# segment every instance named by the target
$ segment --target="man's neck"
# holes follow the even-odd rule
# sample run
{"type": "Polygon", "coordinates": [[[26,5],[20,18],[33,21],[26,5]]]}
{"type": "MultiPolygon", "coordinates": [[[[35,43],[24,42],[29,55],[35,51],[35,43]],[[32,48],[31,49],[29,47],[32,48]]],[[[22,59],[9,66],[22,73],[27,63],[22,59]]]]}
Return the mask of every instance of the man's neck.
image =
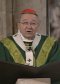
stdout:
{"type": "Polygon", "coordinates": [[[34,41],[26,38],[25,38],[21,33],[21,37],[23,41],[27,42],[31,42],[34,41]]]}

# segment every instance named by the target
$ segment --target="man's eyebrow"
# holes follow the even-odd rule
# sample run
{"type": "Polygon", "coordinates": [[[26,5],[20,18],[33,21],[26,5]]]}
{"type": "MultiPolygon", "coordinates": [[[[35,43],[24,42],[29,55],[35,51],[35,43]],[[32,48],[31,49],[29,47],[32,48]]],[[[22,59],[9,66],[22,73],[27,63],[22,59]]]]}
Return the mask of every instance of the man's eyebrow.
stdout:
{"type": "MultiPolygon", "coordinates": [[[[22,19],[24,20],[20,20],[23,21],[27,21],[29,19],[22,19]]],[[[36,22],[36,20],[32,19],[32,21],[36,22]]]]}

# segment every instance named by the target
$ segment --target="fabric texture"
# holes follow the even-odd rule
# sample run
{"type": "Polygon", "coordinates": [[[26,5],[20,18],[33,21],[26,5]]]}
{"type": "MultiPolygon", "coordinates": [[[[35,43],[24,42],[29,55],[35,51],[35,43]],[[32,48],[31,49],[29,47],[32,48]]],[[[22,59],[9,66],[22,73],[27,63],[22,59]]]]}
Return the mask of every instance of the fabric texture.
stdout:
{"type": "MultiPolygon", "coordinates": [[[[36,36],[40,38],[40,39],[37,46],[35,44],[34,48],[32,48],[34,56],[34,61],[33,59],[34,65],[35,66],[40,67],[41,66],[51,62],[58,61],[60,60],[60,44],[58,43],[56,43],[58,42],[53,39],[49,37],[45,36],[43,36],[42,34],[41,39],[39,35],[36,36]],[[49,44],[48,47],[44,47],[47,46],[48,43],[49,44]],[[41,52],[44,53],[44,54],[43,55],[41,53],[40,55],[41,52]],[[40,56],[42,55],[43,56],[42,57],[40,56]],[[39,62],[42,61],[44,62],[39,62]],[[48,42],[47,40],[48,38],[48,42]],[[50,46],[50,50],[49,48],[50,46]],[[44,56],[44,55],[45,54],[45,57],[44,56]],[[45,50],[47,51],[44,51],[45,50]]],[[[11,35],[10,37],[3,39],[0,43],[0,61],[5,61],[11,63],[16,63],[25,64],[26,60],[26,52],[25,54],[26,51],[22,48],[21,48],[23,45],[20,47],[19,43],[18,45],[17,43],[13,37],[11,35]],[[13,57],[14,54],[15,57],[13,57]]],[[[13,35],[16,37],[19,35],[17,34],[13,35]]],[[[56,84],[58,84],[57,82],[56,84]]]]}

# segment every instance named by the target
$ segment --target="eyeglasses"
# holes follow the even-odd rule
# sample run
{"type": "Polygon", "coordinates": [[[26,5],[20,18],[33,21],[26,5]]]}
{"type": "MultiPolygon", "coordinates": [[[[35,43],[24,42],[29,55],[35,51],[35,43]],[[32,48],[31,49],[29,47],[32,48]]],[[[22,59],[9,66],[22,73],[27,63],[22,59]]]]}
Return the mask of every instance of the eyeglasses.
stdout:
{"type": "Polygon", "coordinates": [[[29,22],[25,21],[23,22],[19,22],[25,26],[29,25],[30,24],[32,26],[37,26],[39,24],[36,22],[29,22]]]}

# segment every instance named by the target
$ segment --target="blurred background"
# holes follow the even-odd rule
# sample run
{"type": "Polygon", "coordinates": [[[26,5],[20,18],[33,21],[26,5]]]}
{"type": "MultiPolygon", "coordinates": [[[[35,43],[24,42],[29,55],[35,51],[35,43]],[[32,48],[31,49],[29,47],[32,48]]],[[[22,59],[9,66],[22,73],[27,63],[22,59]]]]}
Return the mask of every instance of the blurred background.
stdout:
{"type": "Polygon", "coordinates": [[[49,31],[48,29],[48,34],[51,36],[53,36],[58,40],[60,41],[60,0],[48,0],[48,27],[49,31]]]}

